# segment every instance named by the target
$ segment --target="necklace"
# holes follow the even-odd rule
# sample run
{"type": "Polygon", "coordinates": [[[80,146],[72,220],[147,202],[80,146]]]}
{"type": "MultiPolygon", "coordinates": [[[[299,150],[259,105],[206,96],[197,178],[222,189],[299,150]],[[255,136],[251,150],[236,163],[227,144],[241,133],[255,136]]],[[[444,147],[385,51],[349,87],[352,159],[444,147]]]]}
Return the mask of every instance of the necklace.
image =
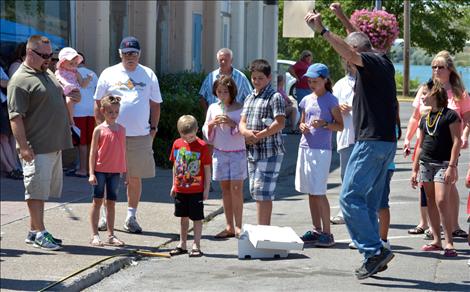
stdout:
{"type": "Polygon", "coordinates": [[[443,108],[441,108],[437,114],[433,121],[431,121],[431,116],[430,118],[431,112],[431,111],[427,114],[426,121],[426,129],[427,133],[431,136],[435,136],[434,135],[436,131],[438,122],[442,114],[443,108]],[[430,128],[433,128],[434,127],[430,133],[430,128]]]}

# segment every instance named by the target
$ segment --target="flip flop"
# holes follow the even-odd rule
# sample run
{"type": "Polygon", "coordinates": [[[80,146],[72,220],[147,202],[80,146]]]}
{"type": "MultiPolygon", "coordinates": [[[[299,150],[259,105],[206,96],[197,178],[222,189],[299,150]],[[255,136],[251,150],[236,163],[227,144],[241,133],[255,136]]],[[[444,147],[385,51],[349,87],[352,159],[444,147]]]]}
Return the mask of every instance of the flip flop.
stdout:
{"type": "Polygon", "coordinates": [[[427,244],[421,247],[422,252],[423,251],[440,251],[444,249],[440,246],[435,244],[427,244]]]}
{"type": "Polygon", "coordinates": [[[172,256],[175,256],[185,254],[189,252],[185,249],[180,248],[182,247],[176,247],[175,249],[171,250],[169,254],[172,256]]]}
{"type": "Polygon", "coordinates": [[[202,250],[201,252],[200,249],[196,248],[193,248],[189,254],[189,257],[199,257],[203,256],[202,250]]]}
{"type": "Polygon", "coordinates": [[[216,235],[213,237],[217,239],[222,239],[231,238],[235,237],[235,234],[230,232],[226,230],[224,230],[222,231],[216,235]]]}
{"type": "Polygon", "coordinates": [[[419,226],[417,226],[413,228],[408,230],[408,234],[423,234],[425,231],[425,229],[419,226]]]}
{"type": "Polygon", "coordinates": [[[444,256],[447,257],[457,257],[458,255],[455,249],[454,248],[450,249],[447,249],[447,247],[444,251],[444,256]]]}
{"type": "Polygon", "coordinates": [[[458,229],[452,232],[452,237],[454,237],[467,238],[468,236],[468,235],[465,231],[461,229],[458,229]]]}

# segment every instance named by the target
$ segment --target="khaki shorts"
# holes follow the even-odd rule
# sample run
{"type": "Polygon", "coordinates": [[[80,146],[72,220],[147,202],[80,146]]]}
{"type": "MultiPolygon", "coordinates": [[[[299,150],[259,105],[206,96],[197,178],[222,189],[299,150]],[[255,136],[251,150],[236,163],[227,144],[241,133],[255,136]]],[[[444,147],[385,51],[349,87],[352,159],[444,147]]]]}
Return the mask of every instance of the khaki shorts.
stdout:
{"type": "Polygon", "coordinates": [[[146,178],[150,178],[155,176],[155,165],[152,146],[153,141],[152,136],[148,135],[146,136],[142,136],[126,137],[126,141],[127,167],[128,170],[127,175],[130,177],[146,178]]]}
{"type": "Polygon", "coordinates": [[[34,158],[31,162],[26,162],[25,160],[21,160],[23,169],[25,192],[25,200],[33,199],[38,200],[48,200],[49,197],[56,198],[60,198],[62,194],[63,179],[62,164],[62,155],[60,150],[56,152],[41,154],[36,154],[34,158]]]}

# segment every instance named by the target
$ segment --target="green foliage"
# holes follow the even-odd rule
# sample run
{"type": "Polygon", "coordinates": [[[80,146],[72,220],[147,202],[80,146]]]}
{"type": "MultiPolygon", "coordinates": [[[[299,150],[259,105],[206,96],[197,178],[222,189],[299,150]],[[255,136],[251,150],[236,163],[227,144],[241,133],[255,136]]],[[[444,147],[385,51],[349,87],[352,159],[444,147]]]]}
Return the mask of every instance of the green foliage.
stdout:
{"type": "MultiPolygon", "coordinates": [[[[395,74],[395,78],[396,86],[397,90],[402,90],[404,81],[403,82],[404,77],[403,77],[402,73],[397,71],[395,74]]],[[[413,90],[418,89],[420,85],[420,83],[418,79],[416,78],[417,79],[409,80],[409,88],[413,90]]]]}
{"type": "Polygon", "coordinates": [[[199,102],[199,96],[198,92],[206,74],[202,73],[183,72],[175,74],[167,74],[159,77],[160,87],[164,101],[161,105],[161,113],[159,125],[159,130],[154,140],[153,146],[154,154],[154,158],[157,166],[165,168],[171,168],[171,162],[168,160],[173,142],[179,136],[176,125],[179,117],[188,114],[193,115],[198,121],[199,128],[201,128],[205,120],[205,117],[199,102]]]}
{"type": "MultiPolygon", "coordinates": [[[[411,7],[411,29],[411,46],[419,47],[425,50],[429,54],[433,55],[442,50],[447,50],[452,54],[462,51],[465,45],[465,41],[470,38],[470,18],[468,14],[470,11],[470,0],[422,0],[418,1],[410,1],[411,7]]],[[[400,24],[401,29],[403,26],[403,19],[404,1],[390,1],[383,1],[384,9],[396,15],[400,24]]],[[[403,31],[400,31],[400,37],[403,37],[403,31]]]]}

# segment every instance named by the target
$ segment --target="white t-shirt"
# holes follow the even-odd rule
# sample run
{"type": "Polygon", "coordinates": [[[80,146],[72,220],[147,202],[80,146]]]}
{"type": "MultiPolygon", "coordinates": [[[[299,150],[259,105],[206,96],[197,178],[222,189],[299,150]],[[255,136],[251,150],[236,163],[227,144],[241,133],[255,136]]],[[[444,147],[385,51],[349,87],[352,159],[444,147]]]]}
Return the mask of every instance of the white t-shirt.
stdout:
{"type": "Polygon", "coordinates": [[[86,88],[80,88],[81,98],[81,102],[74,104],[74,117],[85,117],[94,116],[94,95],[96,88],[98,79],[96,74],[88,68],[82,67],[78,67],[77,69],[79,73],[82,77],[82,79],[86,79],[88,76],[88,74],[92,74],[93,77],[86,88]]]}
{"type": "Polygon", "coordinates": [[[162,101],[158,80],[154,72],[149,68],[139,64],[134,71],[126,71],[122,64],[119,64],[106,68],[99,77],[94,99],[99,101],[103,97],[110,94],[121,97],[121,101],[120,112],[117,121],[126,128],[126,136],[144,136],[149,134],[150,130],[149,117],[150,119],[150,100],[160,104],[162,101]]]}
{"type": "MultiPolygon", "coordinates": [[[[333,95],[337,97],[339,104],[346,104],[352,106],[354,94],[355,77],[347,75],[337,81],[333,88],[333,95]]],[[[348,112],[350,113],[344,114],[342,113],[344,127],[343,131],[338,131],[336,136],[337,138],[337,149],[338,151],[347,147],[355,143],[355,136],[352,115],[352,111],[348,112]]]]}

